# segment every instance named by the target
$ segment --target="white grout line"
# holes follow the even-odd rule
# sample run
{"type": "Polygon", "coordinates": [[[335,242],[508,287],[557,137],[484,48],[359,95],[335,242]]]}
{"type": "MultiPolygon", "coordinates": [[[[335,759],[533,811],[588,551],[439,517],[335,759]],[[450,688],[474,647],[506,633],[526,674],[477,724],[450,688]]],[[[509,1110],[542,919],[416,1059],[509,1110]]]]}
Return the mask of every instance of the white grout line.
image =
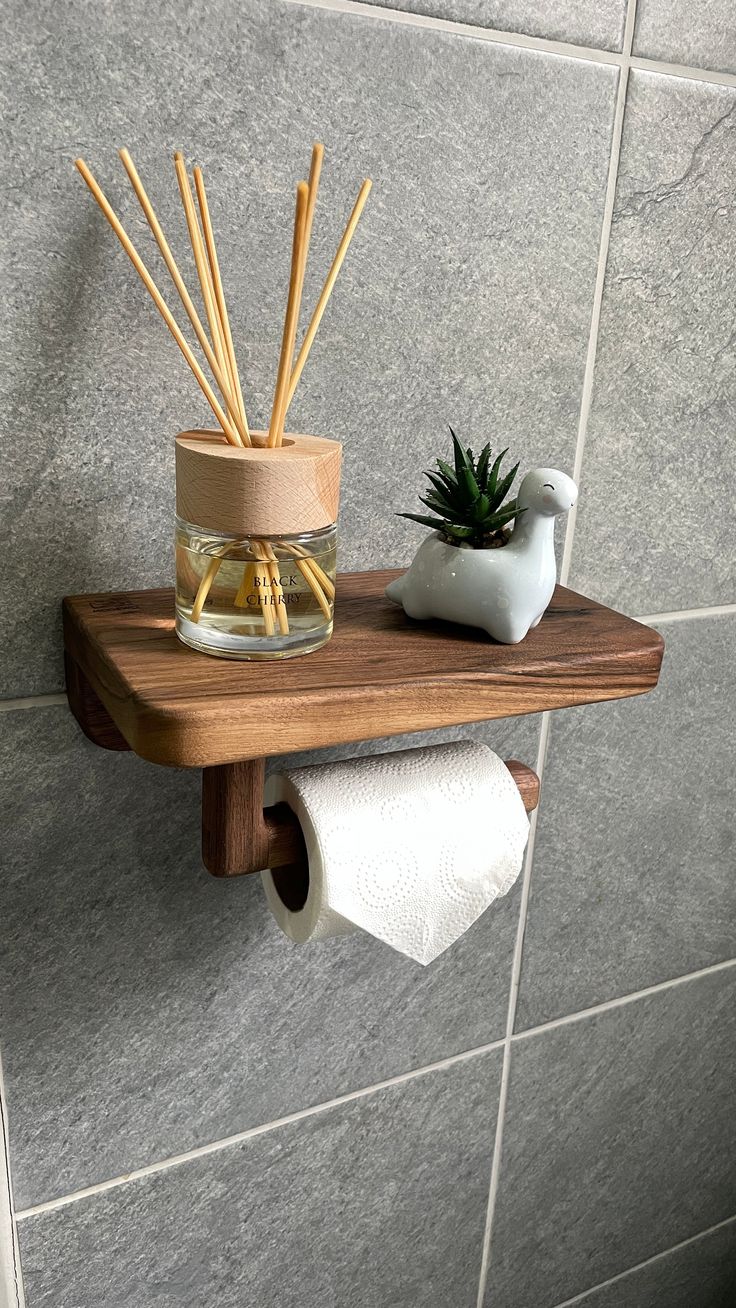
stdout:
{"type": "MultiPolygon", "coordinates": [[[[543,1035],[548,1031],[626,1004],[656,993],[736,966],[736,958],[658,984],[654,986],[513,1034],[509,1008],[505,1037],[446,1058],[285,1116],[142,1167],[121,1175],[17,1212],[15,1216],[18,1221],[64,1207],[77,1201],[218,1152],[281,1127],[306,1119],[343,1104],[371,1096],[374,1092],[410,1081],[503,1048],[506,1056],[507,1047],[529,1038],[543,1035]]],[[[512,971],[511,992],[515,1001],[518,991],[524,929],[530,882],[531,860],[536,829],[536,813],[532,819],[512,971]]],[[[547,744],[540,739],[537,767],[540,777],[543,770],[547,744]]],[[[544,714],[549,725],[551,714],[544,714]]]]}
{"type": "Polygon", "coordinates": [[[736,965],[736,957],[689,973],[678,976],[642,989],[598,1004],[572,1014],[568,1014],[533,1027],[516,1032],[512,1038],[514,1043],[543,1034],[558,1028],[576,1023],[615,1009],[623,1007],[648,997],[732,968],[736,965]]]}
{"type": "Polygon", "coordinates": [[[406,10],[397,10],[354,0],[286,0],[287,3],[378,20],[453,34],[462,37],[590,62],[621,65],[623,56],[619,53],[518,33],[496,30],[411,12],[406,10]]]}
{"type": "Polygon", "coordinates": [[[614,1276],[559,1304],[555,1308],[570,1308],[581,1303],[586,1302],[591,1295],[623,1280],[630,1275],[639,1271],[723,1229],[736,1221],[736,1214],[664,1250],[614,1276]]]}
{"type": "Polygon", "coordinates": [[[7,1125],[7,1109],[1,1059],[0,1061],[0,1308],[24,1308],[25,1303],[16,1228],[13,1216],[12,1186],[9,1157],[9,1147],[7,1125]]]}
{"type": "Polygon", "coordinates": [[[16,1213],[16,1222],[67,1206],[72,1203],[119,1187],[132,1181],[153,1175],[220,1151],[280,1128],[306,1119],[344,1104],[371,1096],[376,1091],[393,1087],[470,1060],[501,1048],[505,1042],[501,1039],[396,1076],[285,1116],[142,1167],[85,1188],[30,1207],[16,1213]]]}
{"type": "MultiPolygon", "coordinates": [[[[573,476],[579,482],[586,431],[591,404],[600,317],[615,198],[626,102],[628,75],[636,15],[636,0],[628,0],[619,81],[617,91],[597,268],[576,445],[573,476]]],[[[512,1046],[518,998],[521,966],[538,818],[538,809],[534,816],[527,859],[510,988],[501,1087],[492,1161],[476,1308],[483,1308],[491,1260],[493,1228],[500,1176],[512,1046]]],[[[569,571],[576,516],[574,509],[567,524],[560,580],[565,585],[569,571]]],[[[537,766],[537,773],[542,781],[548,746],[550,714],[546,713],[542,717],[537,766]]]]}
{"type": "MultiPolygon", "coordinates": [[[[477,1308],[483,1308],[483,1304],[490,1260],[491,1236],[499,1181],[506,1107],[510,1072],[511,1046],[518,998],[526,921],[539,808],[533,814],[525,864],[514,952],[512,963],[500,1089],[490,1175],[486,1217],[484,1228],[477,1300],[477,1308]]],[[[535,771],[542,782],[550,728],[550,712],[542,714],[540,735],[535,771]]]]}
{"type": "Polygon", "coordinates": [[[591,62],[603,63],[621,67],[625,64],[642,71],[736,87],[736,74],[633,56],[627,57],[625,44],[623,53],[525,34],[503,31],[403,10],[394,9],[355,0],[286,0],[287,3],[345,14],[352,14],[372,19],[444,32],[468,38],[591,62]]]}
{"type": "MultiPolygon", "coordinates": [[[[589,337],[582,391],[578,430],[572,477],[579,485],[588,424],[591,409],[601,313],[615,201],[623,131],[629,72],[629,61],[633,36],[637,0],[629,0],[628,4],[624,40],[624,59],[619,76],[606,190],[589,337]]],[[[577,504],[570,513],[567,523],[559,581],[566,586],[570,571],[577,514],[577,504]]]]}
{"type": "Polygon", "coordinates": [[[23,697],[19,698],[0,700],[0,712],[8,712],[20,710],[67,704],[67,696],[63,693],[53,693],[41,695],[23,697]]]}
{"type": "Polygon", "coordinates": [[[736,614],[736,604],[724,604],[697,608],[646,615],[635,619],[640,622],[647,624],[665,623],[736,614]]]}
{"type": "Polygon", "coordinates": [[[629,65],[635,69],[668,76],[695,80],[732,87],[736,87],[736,74],[712,70],[701,69],[638,57],[633,55],[629,65]]]}

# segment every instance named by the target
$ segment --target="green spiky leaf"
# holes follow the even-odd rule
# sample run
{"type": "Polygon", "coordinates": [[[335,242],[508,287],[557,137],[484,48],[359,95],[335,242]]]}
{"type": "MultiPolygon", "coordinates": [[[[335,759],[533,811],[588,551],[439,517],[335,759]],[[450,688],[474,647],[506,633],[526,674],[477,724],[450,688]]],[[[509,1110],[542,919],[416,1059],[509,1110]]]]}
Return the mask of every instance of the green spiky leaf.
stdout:
{"type": "Polygon", "coordinates": [[[471,447],[464,447],[451,427],[453,465],[440,458],[436,459],[436,469],[426,473],[429,484],[424,495],[420,495],[420,501],[429,511],[429,515],[406,513],[398,515],[440,532],[449,541],[478,548],[488,545],[492,538],[524,511],[519,509],[516,499],[506,500],[518,472],[518,462],[508,474],[501,475],[502,462],[509,451],[504,450],[492,460],[491,444],[484,445],[476,461],[471,447]]]}

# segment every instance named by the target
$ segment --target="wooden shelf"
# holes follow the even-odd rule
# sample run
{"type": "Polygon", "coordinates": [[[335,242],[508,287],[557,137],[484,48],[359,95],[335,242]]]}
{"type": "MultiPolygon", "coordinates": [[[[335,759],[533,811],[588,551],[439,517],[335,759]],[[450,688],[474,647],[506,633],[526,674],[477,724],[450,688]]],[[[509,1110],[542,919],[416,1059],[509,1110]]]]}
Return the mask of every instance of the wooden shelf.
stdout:
{"type": "Polygon", "coordinates": [[[235,662],[200,654],[182,645],[175,636],[171,589],[69,597],[63,602],[70,702],[85,705],[77,714],[89,736],[109,748],[129,748],[152,762],[173,766],[205,767],[365,739],[632,696],[650,691],[657,683],[664,644],[658,632],[560,586],[542,623],[518,646],[497,645],[479,631],[437,623],[413,623],[382,594],[394,571],[342,574],[338,582],[335,634],[329,644],[313,654],[279,663],[235,662]]]}

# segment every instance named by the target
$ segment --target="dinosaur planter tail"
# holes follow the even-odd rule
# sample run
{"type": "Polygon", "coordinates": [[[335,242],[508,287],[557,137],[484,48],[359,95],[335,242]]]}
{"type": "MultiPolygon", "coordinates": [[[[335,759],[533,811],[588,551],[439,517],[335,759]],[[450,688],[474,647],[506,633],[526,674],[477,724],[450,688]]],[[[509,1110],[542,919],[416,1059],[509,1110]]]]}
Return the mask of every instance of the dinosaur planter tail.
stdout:
{"type": "Polygon", "coordinates": [[[557,576],[554,542],[554,518],[567,513],[577,501],[577,486],[568,475],[551,468],[538,468],[525,475],[518,494],[518,507],[525,510],[516,517],[510,541],[502,548],[486,549],[463,548],[446,543],[436,531],[422,543],[408,571],[386,588],[387,597],[402,605],[407,615],[415,620],[436,618],[481,628],[501,643],[519,643],[540,620],[552,598],[557,576]]]}

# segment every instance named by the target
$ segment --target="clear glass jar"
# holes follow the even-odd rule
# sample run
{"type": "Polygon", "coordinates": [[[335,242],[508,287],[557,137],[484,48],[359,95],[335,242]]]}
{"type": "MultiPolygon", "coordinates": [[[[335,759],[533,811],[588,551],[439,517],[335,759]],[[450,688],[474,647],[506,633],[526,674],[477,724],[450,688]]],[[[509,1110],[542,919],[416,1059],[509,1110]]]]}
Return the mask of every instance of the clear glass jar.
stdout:
{"type": "Polygon", "coordinates": [[[281,659],[310,652],[325,644],[332,634],[336,568],[336,525],[308,533],[270,538],[233,537],[210,532],[176,517],[176,632],[183,643],[206,653],[232,659],[259,660],[281,659]]]}

